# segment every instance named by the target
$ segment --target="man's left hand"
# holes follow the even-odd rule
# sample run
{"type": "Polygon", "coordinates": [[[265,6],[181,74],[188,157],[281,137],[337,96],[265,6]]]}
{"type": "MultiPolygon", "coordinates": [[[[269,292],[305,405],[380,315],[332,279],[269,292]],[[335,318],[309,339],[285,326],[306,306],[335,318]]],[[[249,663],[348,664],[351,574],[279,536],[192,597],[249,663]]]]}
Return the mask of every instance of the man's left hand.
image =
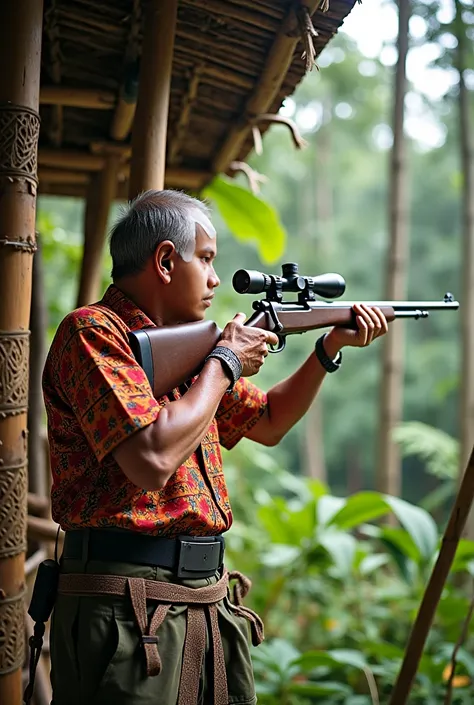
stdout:
{"type": "Polygon", "coordinates": [[[387,333],[388,329],[388,322],[379,307],[370,307],[364,304],[354,304],[353,309],[356,316],[357,330],[340,327],[334,327],[326,337],[324,345],[328,355],[331,355],[333,350],[337,353],[338,350],[345,346],[356,347],[365,347],[369,345],[376,339],[387,333]]]}

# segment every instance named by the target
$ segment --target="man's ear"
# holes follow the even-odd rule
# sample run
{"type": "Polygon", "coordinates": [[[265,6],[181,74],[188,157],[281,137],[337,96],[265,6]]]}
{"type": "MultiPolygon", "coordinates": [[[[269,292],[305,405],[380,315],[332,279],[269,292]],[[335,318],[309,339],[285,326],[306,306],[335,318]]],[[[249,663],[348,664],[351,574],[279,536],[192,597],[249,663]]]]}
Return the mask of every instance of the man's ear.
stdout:
{"type": "Polygon", "coordinates": [[[171,282],[171,276],[170,276],[174,269],[174,258],[176,255],[175,245],[170,241],[162,241],[155,250],[154,259],[154,266],[155,270],[165,284],[171,282]]]}

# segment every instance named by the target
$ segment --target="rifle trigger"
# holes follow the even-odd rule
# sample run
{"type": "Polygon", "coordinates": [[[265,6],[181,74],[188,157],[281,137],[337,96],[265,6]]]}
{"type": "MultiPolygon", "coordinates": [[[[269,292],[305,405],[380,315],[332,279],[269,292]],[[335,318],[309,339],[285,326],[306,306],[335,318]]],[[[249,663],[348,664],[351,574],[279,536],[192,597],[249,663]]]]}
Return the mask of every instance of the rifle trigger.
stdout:
{"type": "Polygon", "coordinates": [[[283,326],[279,320],[276,312],[273,307],[270,302],[270,304],[267,308],[273,323],[274,323],[275,327],[272,331],[278,334],[283,328],[283,326]]]}
{"type": "Polygon", "coordinates": [[[271,353],[278,353],[283,351],[286,346],[286,336],[282,335],[277,335],[279,341],[279,345],[278,347],[274,347],[270,345],[268,349],[270,354],[271,353]]]}

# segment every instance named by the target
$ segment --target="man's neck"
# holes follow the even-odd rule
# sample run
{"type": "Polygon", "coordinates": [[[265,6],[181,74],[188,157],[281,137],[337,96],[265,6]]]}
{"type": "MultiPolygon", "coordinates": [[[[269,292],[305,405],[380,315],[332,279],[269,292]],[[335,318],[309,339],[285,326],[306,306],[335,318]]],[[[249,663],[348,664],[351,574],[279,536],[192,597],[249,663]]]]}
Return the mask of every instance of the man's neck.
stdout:
{"type": "Polygon", "coordinates": [[[112,283],[145,314],[156,326],[165,326],[163,313],[159,302],[155,300],[150,294],[141,287],[137,285],[136,281],[132,281],[126,278],[121,279],[112,283]]]}

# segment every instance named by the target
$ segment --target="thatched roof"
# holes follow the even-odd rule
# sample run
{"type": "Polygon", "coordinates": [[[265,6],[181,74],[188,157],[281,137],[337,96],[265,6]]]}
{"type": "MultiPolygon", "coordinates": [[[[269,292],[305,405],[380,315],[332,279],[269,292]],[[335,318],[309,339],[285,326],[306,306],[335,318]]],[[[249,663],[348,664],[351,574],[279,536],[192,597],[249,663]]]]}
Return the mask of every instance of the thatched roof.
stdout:
{"type": "MultiPolygon", "coordinates": [[[[308,48],[306,60],[310,59],[310,27],[300,4],[287,0],[180,0],[174,51],[169,118],[167,162],[167,185],[196,189],[205,184],[214,173],[227,170],[233,160],[244,160],[253,147],[252,124],[256,117],[254,109],[257,105],[259,113],[277,113],[285,97],[291,94],[308,69],[302,52],[308,48]],[[269,61],[280,68],[276,75],[269,76],[269,61]]],[[[40,192],[83,194],[91,173],[102,168],[104,149],[119,149],[124,157],[119,179],[127,179],[127,161],[130,155],[130,133],[126,121],[131,119],[141,49],[144,2],[137,0],[45,0],[45,14],[41,77],[41,129],[39,150],[40,192]]],[[[341,25],[357,0],[330,0],[328,11],[317,8],[311,18],[318,35],[312,38],[316,58],[341,25]]],[[[314,1],[305,3],[312,10],[320,4],[314,1]]],[[[269,124],[266,120],[258,124],[263,132],[269,124]]]]}

